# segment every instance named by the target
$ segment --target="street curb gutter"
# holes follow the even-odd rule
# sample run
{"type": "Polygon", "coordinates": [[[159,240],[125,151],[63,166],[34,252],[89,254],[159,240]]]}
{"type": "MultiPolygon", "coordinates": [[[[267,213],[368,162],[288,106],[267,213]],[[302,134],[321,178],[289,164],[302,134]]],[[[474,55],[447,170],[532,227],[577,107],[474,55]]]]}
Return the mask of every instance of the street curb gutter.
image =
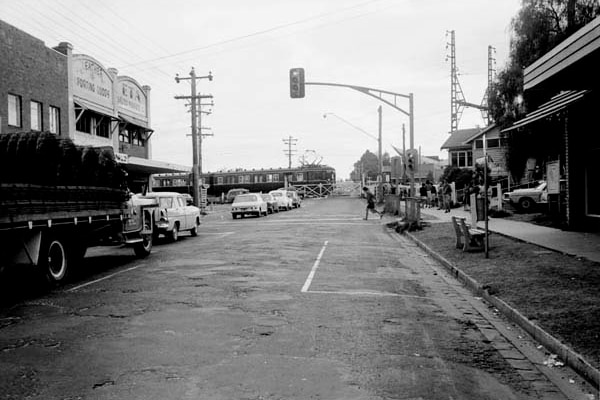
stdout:
{"type": "Polygon", "coordinates": [[[459,269],[439,254],[430,248],[411,234],[407,232],[407,236],[439,262],[457,279],[478,296],[483,298],[495,307],[512,321],[523,329],[547,349],[561,358],[564,362],[581,376],[596,387],[600,387],[600,371],[595,368],[580,355],[541,328],[518,311],[499,298],[492,295],[470,276],[459,269]]]}

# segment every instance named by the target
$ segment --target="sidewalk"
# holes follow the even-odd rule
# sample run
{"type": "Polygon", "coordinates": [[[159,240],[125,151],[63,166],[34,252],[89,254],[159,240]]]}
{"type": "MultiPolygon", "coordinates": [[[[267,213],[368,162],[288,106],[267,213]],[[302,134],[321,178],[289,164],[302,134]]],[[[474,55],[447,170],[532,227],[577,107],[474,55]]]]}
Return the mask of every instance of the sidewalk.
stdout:
{"type": "MultiPolygon", "coordinates": [[[[488,229],[492,232],[511,237],[549,249],[577,257],[582,257],[600,263],[600,234],[596,233],[591,233],[568,231],[503,218],[490,218],[488,224],[488,229]]],[[[458,216],[467,218],[467,222],[471,222],[471,213],[460,208],[452,209],[451,213],[446,213],[442,210],[437,210],[437,208],[423,208],[421,211],[422,216],[428,223],[450,222],[452,216],[458,216]],[[426,216],[432,217],[434,219],[426,218],[426,216]]],[[[485,225],[484,221],[478,221],[477,226],[483,229],[485,225]]]]}
{"type": "MultiPolygon", "coordinates": [[[[432,225],[447,223],[442,227],[407,233],[410,238],[448,269],[456,278],[526,331],[548,351],[556,355],[596,388],[600,388],[600,352],[596,341],[600,326],[597,321],[600,314],[597,284],[600,280],[600,234],[566,231],[508,219],[490,218],[488,224],[489,231],[496,233],[489,237],[492,250],[491,257],[484,262],[479,253],[464,253],[454,247],[454,231],[450,224],[452,216],[465,217],[470,224],[472,214],[460,208],[447,213],[435,208],[422,208],[421,213],[422,220],[432,225]],[[543,247],[558,252],[545,261],[538,261],[538,255],[526,247],[531,245],[543,247]],[[518,239],[519,243],[510,240],[514,238],[518,239]]],[[[477,224],[480,229],[486,224],[480,220],[477,224]]]]}

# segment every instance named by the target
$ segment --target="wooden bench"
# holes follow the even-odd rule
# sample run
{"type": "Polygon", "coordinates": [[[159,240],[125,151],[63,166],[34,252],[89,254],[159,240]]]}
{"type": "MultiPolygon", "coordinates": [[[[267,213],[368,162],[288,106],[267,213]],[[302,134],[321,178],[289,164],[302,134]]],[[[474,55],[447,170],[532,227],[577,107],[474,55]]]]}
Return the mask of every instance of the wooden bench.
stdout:
{"type": "Polygon", "coordinates": [[[464,217],[451,216],[456,235],[456,248],[462,248],[463,251],[478,250],[484,250],[484,245],[485,231],[477,228],[472,228],[466,224],[464,217]]]}

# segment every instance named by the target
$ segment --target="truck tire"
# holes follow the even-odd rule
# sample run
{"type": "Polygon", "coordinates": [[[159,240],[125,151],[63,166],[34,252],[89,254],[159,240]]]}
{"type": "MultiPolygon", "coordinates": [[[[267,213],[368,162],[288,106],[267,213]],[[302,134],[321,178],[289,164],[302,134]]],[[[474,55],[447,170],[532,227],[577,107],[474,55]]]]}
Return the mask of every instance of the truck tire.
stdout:
{"type": "Polygon", "coordinates": [[[139,258],[144,258],[148,256],[151,252],[153,243],[153,234],[147,235],[142,235],[142,241],[134,245],[133,248],[135,255],[139,258]]]}
{"type": "Polygon", "coordinates": [[[48,282],[52,285],[59,284],[65,280],[69,272],[70,256],[70,252],[65,241],[58,237],[50,235],[45,239],[43,241],[40,250],[39,260],[38,264],[42,269],[48,282]]]}

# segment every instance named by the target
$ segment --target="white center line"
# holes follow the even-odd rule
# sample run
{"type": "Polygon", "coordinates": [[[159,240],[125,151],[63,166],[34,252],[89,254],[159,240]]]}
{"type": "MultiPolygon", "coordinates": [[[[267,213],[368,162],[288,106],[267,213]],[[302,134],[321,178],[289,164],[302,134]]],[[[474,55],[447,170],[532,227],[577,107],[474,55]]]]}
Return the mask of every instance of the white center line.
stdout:
{"type": "Polygon", "coordinates": [[[320,261],[327,246],[328,242],[329,241],[325,241],[323,246],[306,280],[301,290],[301,292],[307,292],[313,279],[320,262],[320,261]]]}
{"type": "Polygon", "coordinates": [[[106,276],[93,281],[88,282],[74,287],[67,290],[67,292],[73,292],[84,287],[97,283],[115,276],[129,271],[134,270],[146,264],[141,264],[136,266],[135,266],[106,276]]]}

